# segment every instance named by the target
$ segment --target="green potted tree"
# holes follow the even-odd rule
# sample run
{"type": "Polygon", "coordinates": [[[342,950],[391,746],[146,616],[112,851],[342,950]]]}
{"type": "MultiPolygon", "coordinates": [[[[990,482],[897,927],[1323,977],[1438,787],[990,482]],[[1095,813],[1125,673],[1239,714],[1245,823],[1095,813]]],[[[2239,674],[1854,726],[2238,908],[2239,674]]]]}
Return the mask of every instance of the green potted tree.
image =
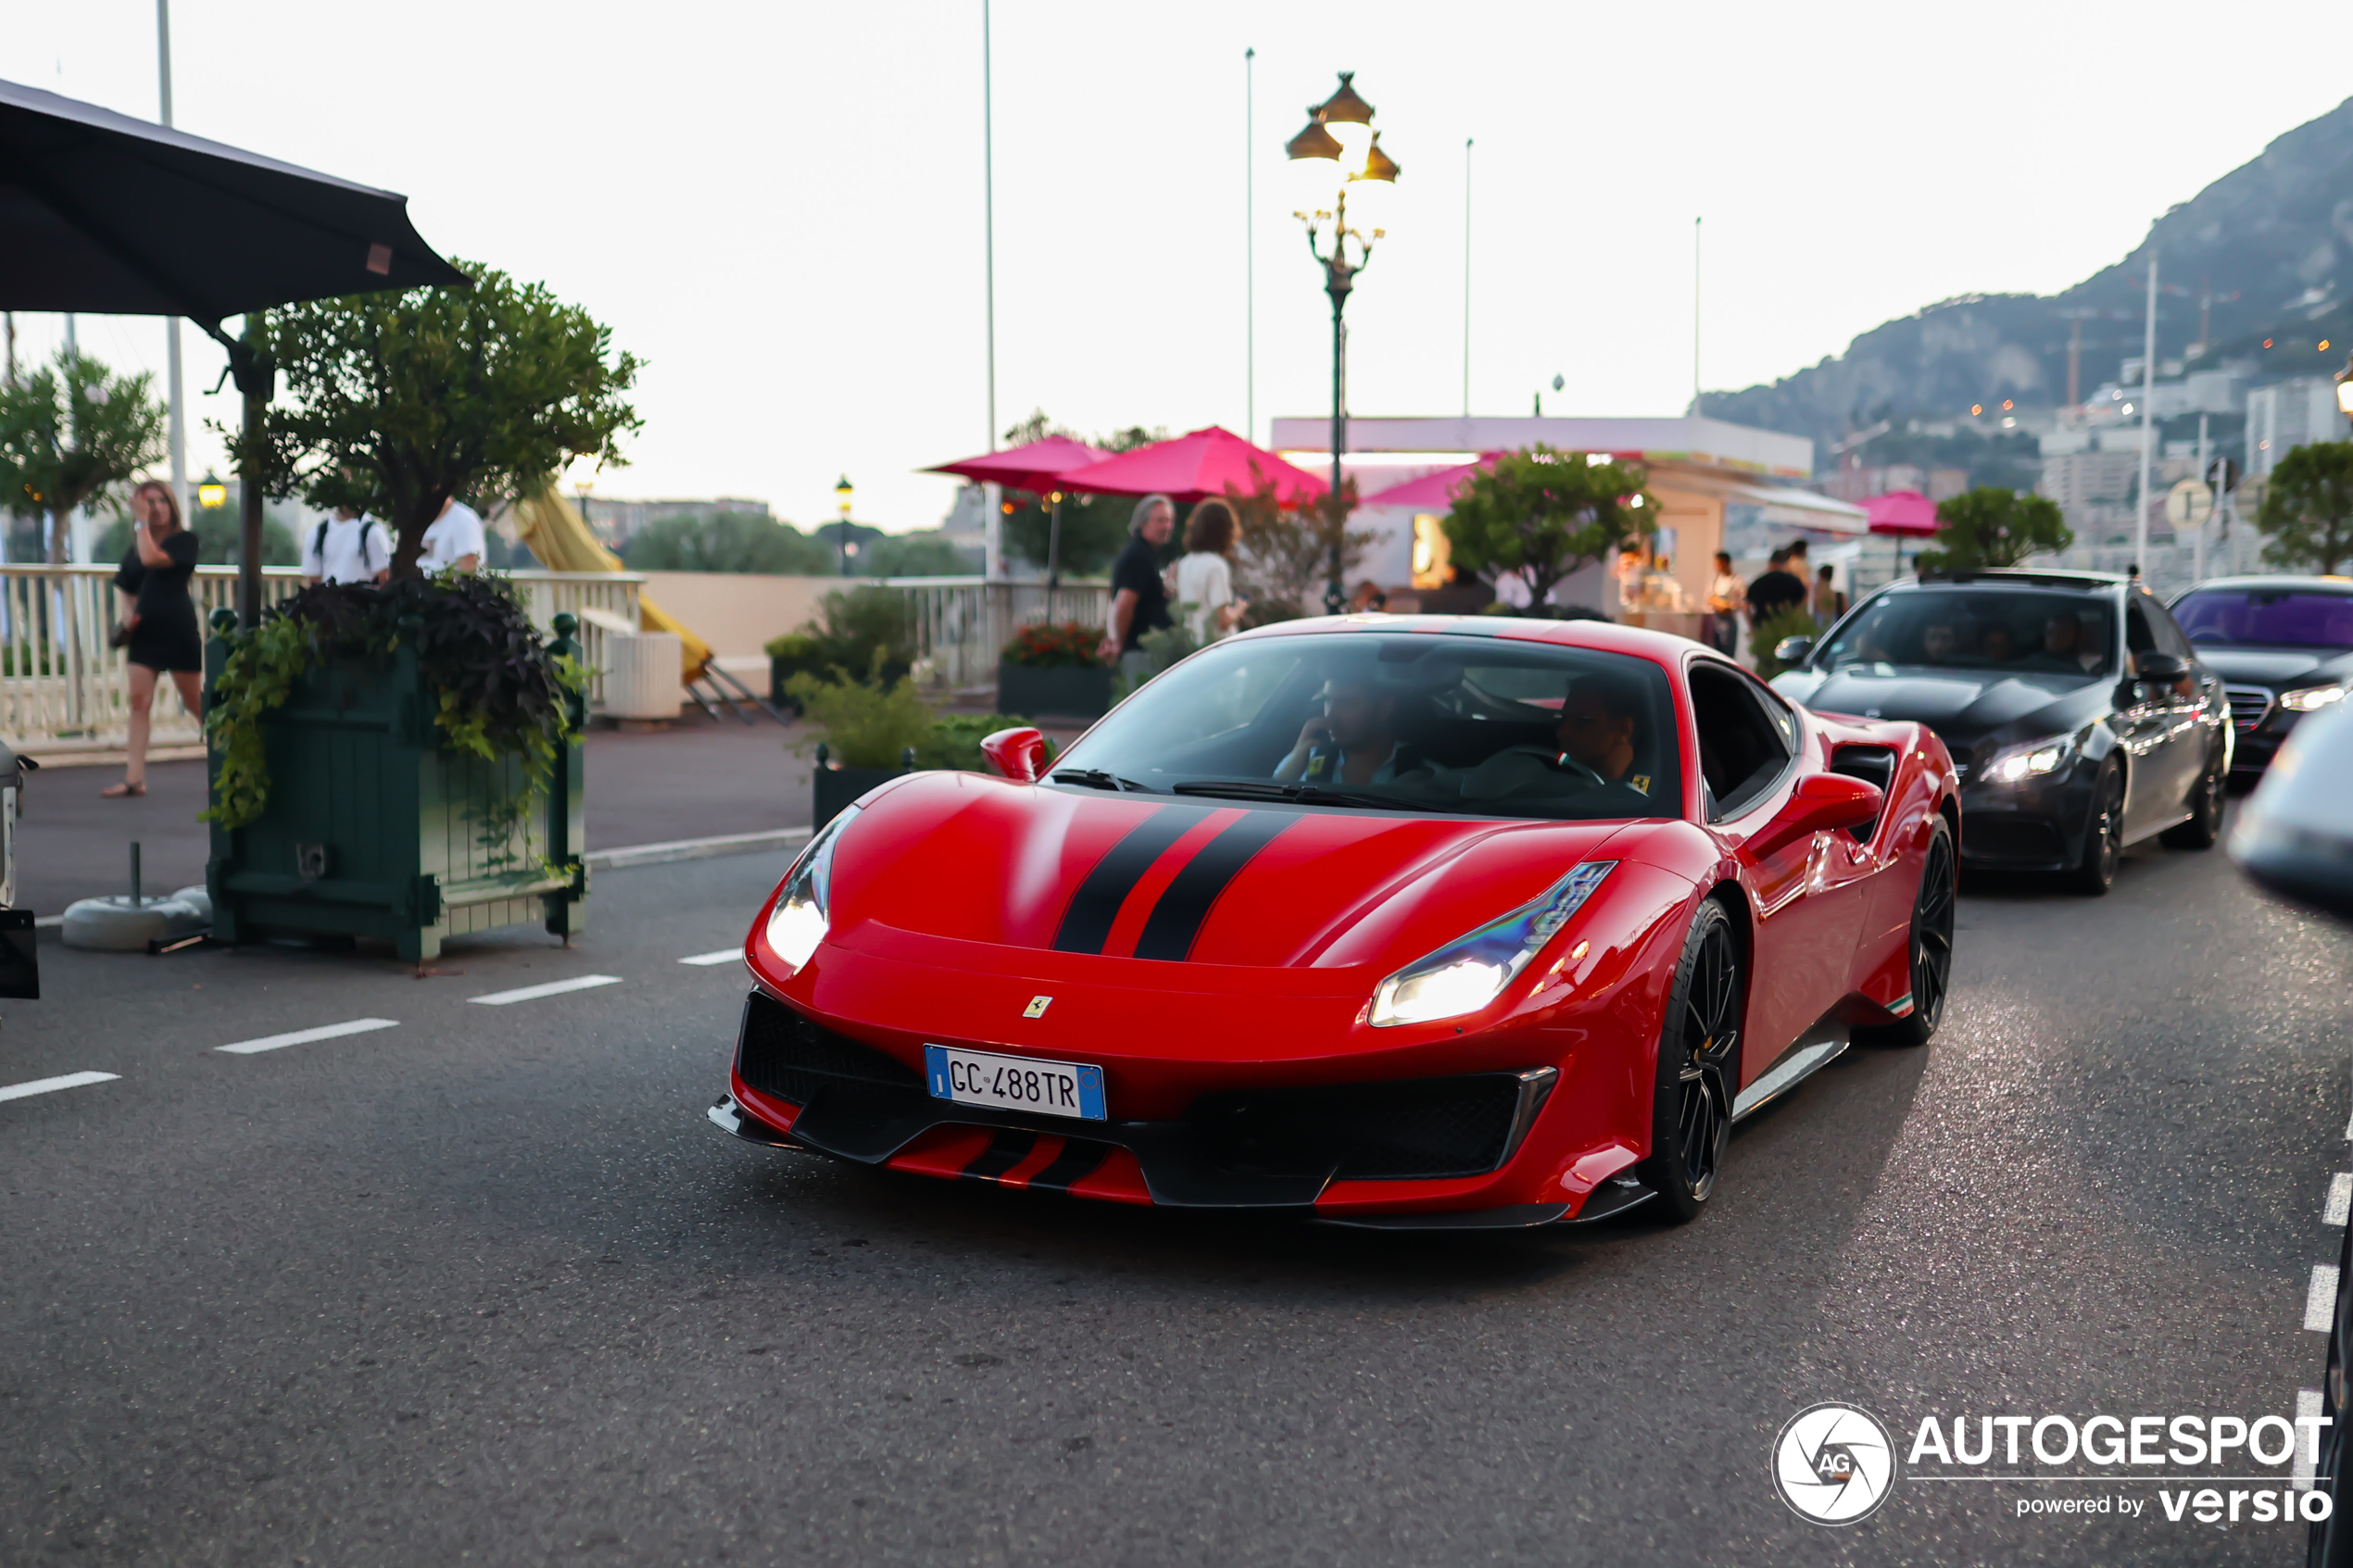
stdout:
{"type": "Polygon", "coordinates": [[[1001,712],[1027,713],[1091,721],[1108,711],[1113,702],[1113,670],[1098,661],[1095,651],[1102,637],[1101,630],[1075,622],[1022,627],[1001,652],[997,680],[997,709],[1001,712]]]}
{"type": "Polygon", "coordinates": [[[498,501],[535,490],[575,457],[620,464],[619,439],[640,424],[625,398],[638,367],[585,312],[480,266],[465,265],[473,287],[389,292],[291,307],[257,324],[257,336],[285,379],[260,466],[269,493],[359,508],[394,523],[397,536],[392,583],[311,589],[249,629],[219,622],[208,656],[207,732],[212,775],[210,886],[218,935],[233,939],[273,928],[391,938],[405,958],[429,959],[447,935],[542,917],[554,935],[581,929],[581,672],[564,620],[548,644],[498,579],[449,573],[423,579],[416,567],[426,530],[458,496],[498,501]]]}
{"type": "Polygon", "coordinates": [[[385,584],[319,584],[268,612],[258,627],[238,631],[233,610],[218,610],[207,656],[206,728],[211,764],[209,889],[215,936],[233,942],[277,930],[388,939],[401,957],[422,963],[451,935],[542,919],[548,933],[566,937],[583,928],[586,881],[582,855],[584,684],[570,615],[557,616],[558,640],[545,641],[500,578],[477,576],[430,581],[412,576],[385,584]]]}
{"type": "Polygon", "coordinates": [[[1466,479],[1443,523],[1453,564],[1486,575],[1516,571],[1529,586],[1531,606],[1545,607],[1554,584],[1649,533],[1658,515],[1655,502],[1645,494],[1646,471],[1640,464],[1591,461],[1594,454],[1561,452],[1539,443],[1522,451],[1507,453],[1466,479]]]}

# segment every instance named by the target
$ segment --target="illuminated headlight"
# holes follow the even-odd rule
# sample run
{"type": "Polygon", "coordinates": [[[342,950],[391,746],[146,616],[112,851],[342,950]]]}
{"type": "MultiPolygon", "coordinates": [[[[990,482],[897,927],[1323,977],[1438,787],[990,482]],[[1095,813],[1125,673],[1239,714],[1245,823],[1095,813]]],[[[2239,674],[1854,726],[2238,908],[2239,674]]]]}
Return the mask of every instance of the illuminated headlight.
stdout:
{"type": "Polygon", "coordinates": [[[2296,712],[2310,712],[2344,700],[2347,694],[2345,685],[2328,685],[2294,690],[2282,694],[2280,700],[2282,708],[2296,712]]]}
{"type": "Polygon", "coordinates": [[[2049,738],[2006,749],[1988,764],[1981,776],[1987,782],[2005,784],[2017,784],[2032,778],[2048,775],[2062,770],[2071,759],[2076,747],[2076,737],[2070,735],[2049,738]]]}
{"type": "Polygon", "coordinates": [[[796,970],[805,964],[827,932],[831,860],[841,834],[860,810],[854,805],[835,817],[812,841],[786,877],[785,886],[773,906],[764,932],[766,945],[782,962],[796,970]]]}
{"type": "Polygon", "coordinates": [[[1471,1013],[1491,1003],[1587,900],[1615,867],[1615,860],[1580,863],[1544,895],[1383,980],[1376,991],[1368,1021],[1377,1027],[1417,1023],[1471,1013]]]}

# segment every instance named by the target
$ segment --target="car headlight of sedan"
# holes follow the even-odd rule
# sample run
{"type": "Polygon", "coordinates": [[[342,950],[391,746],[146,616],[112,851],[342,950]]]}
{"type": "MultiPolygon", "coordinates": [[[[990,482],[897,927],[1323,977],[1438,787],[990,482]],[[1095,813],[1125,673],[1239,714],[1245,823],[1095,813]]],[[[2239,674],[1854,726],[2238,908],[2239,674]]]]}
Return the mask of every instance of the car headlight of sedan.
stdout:
{"type": "Polygon", "coordinates": [[[2290,711],[2303,713],[2314,711],[2344,700],[2348,693],[2344,684],[2305,687],[2282,693],[2279,700],[2282,707],[2290,711]]]}
{"type": "Polygon", "coordinates": [[[1613,861],[1581,862],[1544,895],[1384,979],[1376,990],[1368,1022],[1381,1027],[1428,1022],[1474,1012],[1492,1002],[1590,897],[1618,862],[1613,861]]]}
{"type": "Polygon", "coordinates": [[[805,964],[827,932],[831,862],[841,834],[860,811],[854,805],[832,819],[813,838],[793,868],[771,910],[765,928],[765,943],[779,960],[796,970],[805,964]]]}
{"type": "Polygon", "coordinates": [[[2048,737],[2005,748],[1988,762],[1980,775],[1984,782],[2000,784],[2013,784],[2059,772],[2073,759],[2079,745],[2079,737],[2073,734],[2048,737]]]}

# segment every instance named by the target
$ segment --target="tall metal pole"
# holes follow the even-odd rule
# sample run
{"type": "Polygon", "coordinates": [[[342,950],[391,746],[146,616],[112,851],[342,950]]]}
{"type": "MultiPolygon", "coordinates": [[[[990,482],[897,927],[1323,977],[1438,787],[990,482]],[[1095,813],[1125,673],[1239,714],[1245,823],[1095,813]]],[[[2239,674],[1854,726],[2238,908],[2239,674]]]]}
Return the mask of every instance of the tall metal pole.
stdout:
{"type": "Polygon", "coordinates": [[[1700,357],[1701,351],[1701,306],[1702,217],[1694,216],[1693,283],[1693,394],[1691,411],[1695,418],[1700,414],[1701,383],[1700,357]]]}
{"type": "Polygon", "coordinates": [[[984,175],[986,297],[988,451],[998,450],[997,390],[994,319],[993,171],[993,117],[990,50],[990,0],[982,0],[983,24],[984,175]]]}
{"type": "MultiPolygon", "coordinates": [[[[1254,160],[1251,153],[1254,144],[1254,45],[1245,50],[1245,179],[1246,408],[1245,439],[1256,442],[1254,408],[1254,160]]],[[[1054,526],[1059,529],[1058,503],[1054,526]]]]}
{"type": "Polygon", "coordinates": [[[1333,358],[1330,508],[1332,532],[1326,600],[1327,613],[1338,615],[1345,605],[1342,546],[1345,523],[1342,497],[1342,456],[1346,449],[1345,357],[1344,306],[1353,280],[1346,260],[1345,187],[1337,200],[1333,256],[1327,266],[1327,292],[1332,303],[1333,358]]]}
{"type": "Polygon", "coordinates": [[[1471,310],[1472,263],[1472,157],[1474,139],[1466,137],[1465,146],[1465,189],[1464,216],[1465,249],[1463,351],[1463,416],[1466,420],[1470,415],[1471,310]]]}
{"type": "Polygon", "coordinates": [[[2149,258],[2145,330],[2144,381],[2141,398],[2142,435],[2135,521],[2135,569],[2145,574],[2147,570],[2147,517],[2152,480],[2153,388],[2156,342],[2155,321],[2158,287],[2158,255],[2153,240],[2149,258]]]}
{"type": "MultiPolygon", "coordinates": [[[[2206,576],[2207,548],[2207,530],[2214,510],[2210,498],[2208,516],[2196,523],[2193,583],[2202,583],[2206,576]]],[[[2201,411],[2199,427],[2197,472],[2201,483],[2207,483],[2207,465],[2208,440],[2208,416],[2201,411]]]]}
{"type": "MultiPolygon", "coordinates": [[[[184,518],[188,512],[182,340],[180,318],[169,317],[165,320],[169,408],[169,448],[171,489],[177,513],[184,518]]],[[[173,122],[169,0],[157,0],[159,83],[159,124],[170,129],[173,122]]]]}

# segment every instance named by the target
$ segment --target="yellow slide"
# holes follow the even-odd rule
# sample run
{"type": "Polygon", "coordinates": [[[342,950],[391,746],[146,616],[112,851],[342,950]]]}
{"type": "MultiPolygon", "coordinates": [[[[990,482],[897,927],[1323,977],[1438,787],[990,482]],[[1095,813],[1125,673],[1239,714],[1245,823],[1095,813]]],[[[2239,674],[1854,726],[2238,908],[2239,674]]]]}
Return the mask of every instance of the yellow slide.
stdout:
{"type": "MultiPolygon", "coordinates": [[[[574,572],[621,572],[626,569],[619,557],[598,541],[579,512],[549,483],[546,488],[517,502],[514,511],[519,534],[533,555],[548,571],[574,572]]],[[[683,684],[691,684],[702,677],[712,655],[710,646],[640,593],[640,630],[678,633],[683,643],[683,684]]]]}

